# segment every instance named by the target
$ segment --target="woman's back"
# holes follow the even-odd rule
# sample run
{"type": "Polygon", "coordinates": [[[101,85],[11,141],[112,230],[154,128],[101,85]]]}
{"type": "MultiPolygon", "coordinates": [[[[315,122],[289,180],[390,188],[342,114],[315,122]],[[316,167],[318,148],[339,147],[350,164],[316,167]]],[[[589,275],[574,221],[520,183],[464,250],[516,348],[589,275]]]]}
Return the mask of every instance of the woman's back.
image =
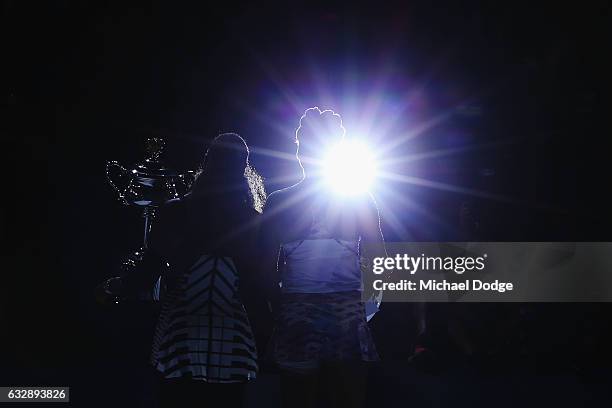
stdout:
{"type": "Polygon", "coordinates": [[[153,344],[152,363],[165,378],[189,377],[210,382],[239,382],[254,378],[257,371],[255,342],[246,312],[239,294],[241,274],[248,273],[248,258],[253,244],[248,242],[251,234],[248,225],[256,211],[244,211],[228,202],[231,197],[199,197],[189,196],[182,202],[170,203],[165,221],[172,223],[174,231],[166,237],[173,240],[172,266],[176,272],[170,289],[163,302],[153,344]]]}
{"type": "Polygon", "coordinates": [[[277,224],[282,224],[287,227],[279,230],[279,238],[281,242],[288,242],[301,239],[334,238],[350,241],[357,241],[360,235],[359,226],[359,214],[368,205],[367,198],[358,198],[354,200],[345,200],[328,192],[317,189],[305,180],[291,187],[273,193],[270,197],[271,201],[270,206],[277,205],[284,208],[279,213],[276,220],[277,224]]]}
{"type": "Polygon", "coordinates": [[[255,339],[243,303],[245,291],[254,276],[255,243],[257,219],[255,192],[260,200],[266,198],[261,179],[248,163],[248,148],[242,138],[234,134],[224,134],[216,137],[207,152],[202,170],[194,182],[191,193],[181,200],[170,201],[159,212],[159,222],[152,234],[152,244],[170,263],[172,272],[165,276],[168,290],[163,302],[153,344],[152,363],[165,379],[185,378],[213,383],[242,383],[255,377],[257,371],[255,339]]]}
{"type": "Polygon", "coordinates": [[[363,219],[369,205],[368,196],[348,200],[314,189],[305,182],[274,193],[270,197],[271,211],[275,211],[274,207],[281,209],[275,217],[276,228],[282,249],[280,267],[283,293],[325,293],[349,291],[358,291],[362,289],[359,242],[362,234],[361,227],[363,219]]]}
{"type": "Polygon", "coordinates": [[[169,261],[174,271],[180,273],[190,266],[194,259],[205,253],[222,255],[234,258],[240,262],[246,257],[252,256],[254,245],[258,213],[250,207],[236,202],[237,198],[231,195],[221,194],[213,195],[209,194],[196,196],[189,193],[184,199],[171,201],[160,211],[159,224],[152,234],[155,247],[162,251],[169,261]]]}

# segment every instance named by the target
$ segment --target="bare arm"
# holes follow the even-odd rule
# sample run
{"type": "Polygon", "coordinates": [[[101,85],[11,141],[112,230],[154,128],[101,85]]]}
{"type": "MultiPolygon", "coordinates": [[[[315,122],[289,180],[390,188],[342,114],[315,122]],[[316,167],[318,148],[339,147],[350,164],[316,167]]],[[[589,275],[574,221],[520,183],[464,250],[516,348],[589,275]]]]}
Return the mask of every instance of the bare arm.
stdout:
{"type": "Polygon", "coordinates": [[[278,208],[278,194],[272,193],[268,198],[261,221],[259,240],[261,251],[261,259],[262,279],[265,279],[265,291],[272,310],[276,309],[280,296],[280,292],[278,284],[280,281],[280,273],[278,265],[281,241],[279,228],[281,227],[279,220],[281,215],[278,208]]]}
{"type": "Polygon", "coordinates": [[[183,218],[184,204],[177,199],[169,201],[157,210],[151,230],[149,242],[149,248],[156,253],[166,258],[175,253],[181,242],[181,234],[184,226],[183,218]]]}
{"type": "Polygon", "coordinates": [[[367,199],[365,199],[358,212],[358,219],[360,240],[362,244],[366,244],[370,250],[372,256],[379,257],[385,257],[387,256],[385,244],[381,226],[381,221],[378,207],[372,195],[369,195],[367,199]]]}
{"type": "MultiPolygon", "coordinates": [[[[372,303],[376,305],[371,312],[370,318],[378,307],[381,301],[382,293],[374,291],[373,286],[373,279],[377,278],[373,274],[372,269],[373,259],[380,257],[387,257],[387,253],[381,226],[379,211],[373,196],[369,195],[364,201],[358,211],[358,223],[360,238],[361,262],[362,273],[364,285],[364,297],[376,300],[366,304],[366,312],[372,303]]],[[[388,275],[382,278],[389,279],[388,275]]]]}

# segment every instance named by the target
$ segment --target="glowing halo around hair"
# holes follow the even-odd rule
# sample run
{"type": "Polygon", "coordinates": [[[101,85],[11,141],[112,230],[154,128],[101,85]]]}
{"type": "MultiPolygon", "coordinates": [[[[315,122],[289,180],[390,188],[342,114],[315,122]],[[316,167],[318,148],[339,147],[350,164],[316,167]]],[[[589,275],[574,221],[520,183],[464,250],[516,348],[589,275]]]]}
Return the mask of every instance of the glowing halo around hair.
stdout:
{"type": "Polygon", "coordinates": [[[322,175],[326,185],[334,192],[343,195],[354,195],[364,193],[369,191],[376,176],[376,165],[374,159],[366,145],[360,142],[347,140],[346,139],[331,147],[326,153],[323,160],[322,175]]]}

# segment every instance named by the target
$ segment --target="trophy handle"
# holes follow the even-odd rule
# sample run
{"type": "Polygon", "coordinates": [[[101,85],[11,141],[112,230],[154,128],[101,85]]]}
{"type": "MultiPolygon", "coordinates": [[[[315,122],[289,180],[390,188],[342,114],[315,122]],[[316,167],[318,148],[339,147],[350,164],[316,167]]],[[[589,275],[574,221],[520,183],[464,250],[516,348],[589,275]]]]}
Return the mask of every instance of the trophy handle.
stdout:
{"type": "Polygon", "coordinates": [[[125,187],[122,189],[119,188],[111,176],[112,169],[118,168],[122,177],[127,177],[128,170],[122,166],[116,161],[108,161],[106,165],[106,177],[109,183],[114,190],[119,194],[119,198],[125,205],[129,204],[125,198],[125,187]]]}

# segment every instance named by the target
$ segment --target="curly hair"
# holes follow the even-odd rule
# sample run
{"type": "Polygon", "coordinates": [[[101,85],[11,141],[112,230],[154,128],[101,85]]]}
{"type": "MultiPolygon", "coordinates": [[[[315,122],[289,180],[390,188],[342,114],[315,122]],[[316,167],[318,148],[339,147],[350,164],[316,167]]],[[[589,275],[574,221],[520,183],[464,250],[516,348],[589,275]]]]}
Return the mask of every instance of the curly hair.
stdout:
{"type": "Polygon", "coordinates": [[[295,133],[295,142],[299,145],[301,140],[307,142],[313,142],[318,144],[323,143],[328,143],[334,139],[338,139],[342,140],[345,136],[346,130],[343,125],[341,116],[331,109],[321,110],[317,107],[307,108],[300,119],[299,125],[295,133]]]}

